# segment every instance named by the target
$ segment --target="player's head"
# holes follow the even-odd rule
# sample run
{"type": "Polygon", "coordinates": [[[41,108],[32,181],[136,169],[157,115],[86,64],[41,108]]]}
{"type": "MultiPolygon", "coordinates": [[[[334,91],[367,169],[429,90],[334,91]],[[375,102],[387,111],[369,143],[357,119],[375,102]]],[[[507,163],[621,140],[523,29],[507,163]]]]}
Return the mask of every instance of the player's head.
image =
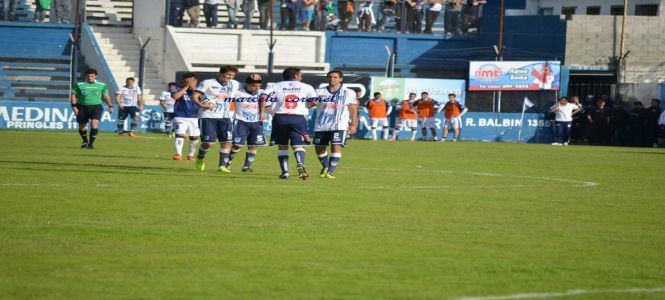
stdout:
{"type": "Polygon", "coordinates": [[[413,93],[409,93],[409,99],[411,100],[415,100],[417,95],[418,94],[411,92],[413,93]]]}
{"type": "Polygon", "coordinates": [[[374,98],[376,99],[380,99],[381,95],[381,93],[379,92],[375,92],[374,94],[374,98]]]}
{"type": "Polygon", "coordinates": [[[579,103],[579,96],[572,96],[571,99],[571,101],[575,103],[579,103]]]}
{"type": "Polygon", "coordinates": [[[126,86],[130,88],[132,88],[134,86],[135,80],[133,77],[128,77],[126,80],[126,86]]]}
{"type": "Polygon", "coordinates": [[[660,100],[655,98],[651,99],[651,106],[654,106],[655,107],[660,105],[660,100]]]}
{"type": "Polygon", "coordinates": [[[219,71],[218,78],[220,82],[225,83],[235,78],[236,74],[238,73],[238,69],[236,67],[228,65],[223,65],[225,66],[220,67],[219,71]]]}
{"type": "Polygon", "coordinates": [[[250,76],[248,76],[245,81],[245,87],[247,91],[248,92],[252,93],[256,93],[261,87],[262,83],[262,80],[260,79],[254,79],[250,76]]]}
{"type": "Polygon", "coordinates": [[[198,78],[196,74],[191,72],[188,72],[183,75],[183,82],[186,86],[187,84],[187,83],[193,80],[195,82],[199,81],[198,80],[198,78]]]}
{"type": "Polygon", "coordinates": [[[326,76],[327,76],[329,85],[332,86],[339,86],[341,83],[343,79],[343,74],[342,72],[337,70],[332,70],[334,71],[329,71],[326,76]]]}
{"type": "Polygon", "coordinates": [[[97,74],[98,74],[96,70],[91,68],[92,69],[87,69],[85,72],[85,77],[87,81],[91,83],[95,81],[96,79],[97,74]]]}
{"type": "Polygon", "coordinates": [[[562,105],[564,105],[568,103],[568,99],[565,97],[561,97],[558,99],[558,103],[562,105]]]}
{"type": "Polygon", "coordinates": [[[421,99],[425,100],[428,99],[428,92],[422,92],[421,95],[421,99]]]}
{"type": "Polygon", "coordinates": [[[301,69],[293,67],[287,67],[282,73],[284,81],[285,80],[294,80],[301,81],[303,77],[301,69]]]}
{"type": "Polygon", "coordinates": [[[169,91],[175,89],[175,88],[177,85],[177,83],[175,82],[170,82],[167,84],[167,88],[169,91]]]}
{"type": "Polygon", "coordinates": [[[450,93],[449,95],[448,93],[449,101],[454,102],[456,101],[456,94],[452,93],[450,93]]]}

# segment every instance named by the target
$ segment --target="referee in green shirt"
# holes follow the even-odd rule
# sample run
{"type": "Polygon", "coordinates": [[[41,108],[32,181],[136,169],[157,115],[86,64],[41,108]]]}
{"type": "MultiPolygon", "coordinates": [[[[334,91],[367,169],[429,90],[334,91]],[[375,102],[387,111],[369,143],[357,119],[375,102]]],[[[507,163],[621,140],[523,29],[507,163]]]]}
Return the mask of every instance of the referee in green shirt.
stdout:
{"type": "Polygon", "coordinates": [[[106,83],[96,81],[97,71],[94,69],[88,69],[85,73],[86,81],[77,83],[72,89],[71,104],[79,125],[79,132],[82,139],[81,148],[94,149],[93,145],[98,131],[99,123],[103,112],[102,99],[108,106],[111,114],[114,110],[106,83]],[[89,121],[91,123],[90,138],[87,137],[87,125],[89,121]]]}

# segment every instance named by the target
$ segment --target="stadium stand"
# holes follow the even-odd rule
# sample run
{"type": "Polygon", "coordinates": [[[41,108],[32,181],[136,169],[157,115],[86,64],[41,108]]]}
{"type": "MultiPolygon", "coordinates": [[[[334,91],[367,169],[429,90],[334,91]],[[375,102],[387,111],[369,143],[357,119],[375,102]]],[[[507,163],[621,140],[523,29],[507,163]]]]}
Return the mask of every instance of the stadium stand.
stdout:
{"type": "Polygon", "coordinates": [[[68,101],[70,72],[70,57],[71,43],[68,37],[74,26],[68,25],[61,25],[15,22],[0,22],[0,40],[9,42],[0,47],[0,100],[19,101],[64,102],[68,101]]]}
{"type": "Polygon", "coordinates": [[[133,18],[133,0],[85,0],[86,8],[86,19],[89,24],[95,26],[131,27],[133,18]]]}

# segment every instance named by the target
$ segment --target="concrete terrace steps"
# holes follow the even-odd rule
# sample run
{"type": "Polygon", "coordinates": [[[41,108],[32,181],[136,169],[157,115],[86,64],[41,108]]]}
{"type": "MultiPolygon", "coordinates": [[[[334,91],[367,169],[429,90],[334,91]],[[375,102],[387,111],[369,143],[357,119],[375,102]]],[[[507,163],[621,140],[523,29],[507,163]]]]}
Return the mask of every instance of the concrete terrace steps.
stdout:
{"type": "Polygon", "coordinates": [[[133,11],[133,0],[86,0],[86,17],[89,24],[98,26],[119,27],[132,27],[133,11]]]}
{"type": "MultiPolygon", "coordinates": [[[[139,64],[140,48],[138,40],[132,32],[130,28],[98,26],[92,26],[93,34],[98,43],[118,86],[123,86],[126,78],[132,77],[139,81],[139,64]]],[[[143,96],[146,104],[157,104],[159,95],[166,86],[158,74],[158,68],[147,58],[145,69],[145,78],[143,96]]]]}

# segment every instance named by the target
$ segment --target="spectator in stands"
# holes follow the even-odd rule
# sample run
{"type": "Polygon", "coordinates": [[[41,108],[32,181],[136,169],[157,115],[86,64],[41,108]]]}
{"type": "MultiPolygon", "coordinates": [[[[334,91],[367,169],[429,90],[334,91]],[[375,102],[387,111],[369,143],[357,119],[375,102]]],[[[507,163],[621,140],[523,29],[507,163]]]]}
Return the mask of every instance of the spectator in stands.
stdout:
{"type": "Polygon", "coordinates": [[[270,0],[258,0],[259,18],[259,25],[260,29],[264,30],[268,29],[269,24],[271,16],[270,7],[270,0]]]}
{"type": "Polygon", "coordinates": [[[183,16],[185,11],[186,11],[190,19],[189,27],[197,27],[199,23],[200,8],[199,4],[200,6],[199,0],[182,0],[181,5],[182,6],[181,15],[180,19],[182,20],[182,14],[183,16]]]}
{"type": "Polygon", "coordinates": [[[407,18],[407,28],[406,28],[408,32],[418,34],[422,32],[422,17],[423,5],[426,0],[406,0],[407,18]]]}
{"type": "Polygon", "coordinates": [[[559,146],[564,145],[568,145],[570,140],[572,125],[573,116],[581,110],[577,104],[568,102],[567,98],[562,97],[558,99],[556,104],[550,108],[550,111],[555,114],[555,142],[551,145],[559,146]]]}
{"type": "Polygon", "coordinates": [[[462,34],[463,25],[462,4],[462,0],[449,0],[444,19],[445,23],[445,31],[447,35],[462,34]]]}
{"type": "Polygon", "coordinates": [[[348,26],[351,20],[351,17],[355,11],[354,6],[354,0],[338,0],[337,6],[338,10],[338,16],[340,20],[340,26],[342,31],[348,31],[348,26]]]}
{"type": "Polygon", "coordinates": [[[463,8],[464,24],[464,32],[477,32],[477,22],[480,16],[480,8],[482,4],[486,4],[486,0],[467,0],[463,8]]]}
{"type": "Polygon", "coordinates": [[[660,107],[660,99],[651,99],[650,105],[647,109],[646,118],[646,139],[645,144],[650,147],[657,146],[658,130],[658,123],[659,117],[662,111],[660,107]]]}
{"type": "Polygon", "coordinates": [[[19,0],[2,0],[2,9],[0,17],[0,20],[7,21],[11,21],[13,20],[14,10],[16,6],[16,2],[19,0]]]}
{"type": "Polygon", "coordinates": [[[334,15],[334,9],[332,5],[332,0],[319,0],[315,6],[316,8],[316,30],[322,31],[326,31],[328,23],[329,18],[331,14],[334,15]]]}
{"type": "Polygon", "coordinates": [[[424,33],[430,34],[434,33],[432,31],[433,26],[440,14],[443,7],[442,3],[446,0],[430,0],[429,5],[425,6],[426,13],[425,20],[425,28],[424,33]]]}
{"type": "Polygon", "coordinates": [[[618,146],[622,146],[626,145],[626,129],[628,114],[623,108],[621,102],[616,101],[613,104],[610,114],[609,130],[610,134],[610,144],[618,146]]]}
{"type": "Polygon", "coordinates": [[[207,27],[212,28],[217,27],[218,23],[218,10],[219,0],[205,0],[203,9],[205,18],[206,24],[207,27]]]}
{"type": "Polygon", "coordinates": [[[375,24],[376,22],[373,10],[373,0],[366,0],[361,3],[361,8],[359,9],[358,16],[359,21],[358,23],[358,27],[360,31],[371,32],[372,30],[372,24],[375,24]]]}
{"type": "Polygon", "coordinates": [[[400,13],[400,9],[397,0],[383,0],[380,5],[379,8],[380,15],[379,20],[376,27],[376,32],[380,32],[384,31],[384,27],[389,18],[395,18],[395,22],[399,24],[398,21],[400,13]]]}
{"type": "Polygon", "coordinates": [[[316,0],[299,0],[301,1],[300,6],[300,18],[303,26],[303,30],[305,31],[309,31],[310,29],[311,21],[314,17],[314,11],[316,3],[316,0]]]}
{"type": "Polygon", "coordinates": [[[227,9],[228,17],[229,18],[227,24],[226,28],[231,29],[237,29],[238,27],[237,17],[237,13],[240,8],[240,0],[225,0],[224,2],[227,9]]]}
{"type": "Polygon", "coordinates": [[[70,21],[70,17],[71,5],[70,0],[52,0],[52,7],[51,16],[56,16],[51,18],[51,23],[61,23],[68,24],[70,21]]]}
{"type": "Polygon", "coordinates": [[[592,129],[591,142],[594,145],[607,145],[609,135],[608,130],[610,118],[610,114],[605,105],[605,101],[601,98],[596,102],[596,107],[587,113],[587,118],[590,124],[592,129]]]}
{"type": "Polygon", "coordinates": [[[298,10],[298,0],[283,0],[280,9],[281,16],[280,25],[280,30],[284,30],[286,29],[291,30],[295,30],[296,24],[296,17],[298,10]]]}
{"type": "Polygon", "coordinates": [[[628,144],[631,146],[642,146],[645,144],[645,140],[644,136],[646,125],[646,110],[641,102],[638,101],[634,103],[634,107],[629,116],[629,125],[628,144]]]}
{"type": "Polygon", "coordinates": [[[255,2],[257,0],[243,0],[241,4],[241,7],[245,17],[244,18],[243,29],[251,29],[251,20],[256,9],[257,5],[255,2]]]}
{"type": "Polygon", "coordinates": [[[45,12],[50,9],[50,4],[51,0],[37,0],[36,2],[35,0],[36,7],[34,15],[34,21],[37,22],[44,22],[45,16],[45,12]]]}

